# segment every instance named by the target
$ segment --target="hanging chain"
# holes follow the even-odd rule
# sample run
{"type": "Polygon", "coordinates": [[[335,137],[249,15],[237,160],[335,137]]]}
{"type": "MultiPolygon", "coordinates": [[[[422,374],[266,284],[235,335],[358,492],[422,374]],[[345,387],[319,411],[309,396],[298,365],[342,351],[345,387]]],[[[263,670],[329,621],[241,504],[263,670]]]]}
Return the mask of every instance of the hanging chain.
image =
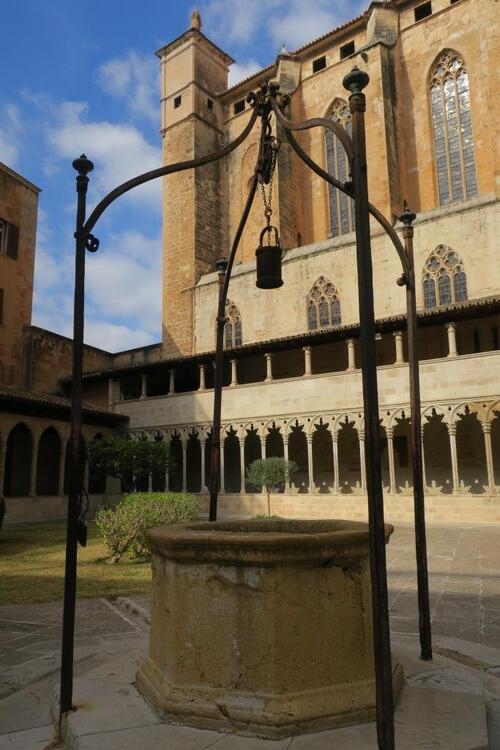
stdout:
{"type": "Polygon", "coordinates": [[[271,125],[268,119],[267,126],[267,131],[264,137],[264,149],[260,179],[261,190],[264,207],[264,214],[266,221],[266,227],[268,230],[268,245],[270,242],[270,236],[271,218],[273,213],[272,206],[272,201],[273,179],[279,150],[281,144],[278,138],[271,135],[271,125]]]}

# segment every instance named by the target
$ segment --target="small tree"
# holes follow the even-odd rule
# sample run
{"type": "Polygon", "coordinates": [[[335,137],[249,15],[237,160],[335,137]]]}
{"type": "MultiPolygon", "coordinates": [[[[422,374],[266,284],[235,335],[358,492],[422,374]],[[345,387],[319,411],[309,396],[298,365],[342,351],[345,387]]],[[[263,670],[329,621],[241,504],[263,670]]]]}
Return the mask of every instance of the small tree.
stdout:
{"type": "Polygon", "coordinates": [[[265,489],[267,496],[268,515],[271,515],[270,495],[271,491],[283,491],[286,483],[298,469],[298,465],[292,461],[287,461],[283,458],[279,457],[271,457],[273,458],[259,459],[253,462],[249,467],[247,471],[247,479],[248,483],[260,489],[265,489]]]}
{"type": "Polygon", "coordinates": [[[169,445],[164,441],[133,440],[129,437],[117,436],[108,436],[96,439],[90,442],[88,450],[89,467],[97,478],[103,478],[110,476],[120,479],[123,491],[129,493],[135,490],[137,479],[147,476],[153,472],[164,472],[171,465],[169,445]]]}

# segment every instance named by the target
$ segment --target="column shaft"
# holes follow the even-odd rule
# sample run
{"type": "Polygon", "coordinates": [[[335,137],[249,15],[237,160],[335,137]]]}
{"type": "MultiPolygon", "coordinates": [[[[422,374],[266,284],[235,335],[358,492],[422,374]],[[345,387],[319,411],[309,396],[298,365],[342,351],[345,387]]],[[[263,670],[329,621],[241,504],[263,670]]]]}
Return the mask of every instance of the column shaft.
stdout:
{"type": "Polygon", "coordinates": [[[272,362],[272,355],[271,353],[267,353],[265,354],[266,360],[266,377],[265,382],[269,382],[273,381],[272,362]]]}
{"type": "Polygon", "coordinates": [[[487,466],[488,486],[490,494],[495,494],[496,489],[495,486],[494,473],[493,458],[491,436],[491,423],[487,422],[481,422],[484,437],[486,460],[487,466]]]}
{"type": "Polygon", "coordinates": [[[394,332],[396,355],[395,364],[400,364],[404,362],[403,341],[403,336],[401,331],[394,332]]]}
{"type": "MultiPolygon", "coordinates": [[[[59,463],[58,491],[59,496],[64,496],[64,481],[65,475],[66,453],[66,449],[67,439],[65,436],[61,441],[61,445],[59,463]]],[[[2,483],[0,474],[0,491],[1,493],[2,483]]]]}
{"type": "Polygon", "coordinates": [[[171,395],[175,394],[175,370],[171,369],[170,371],[169,369],[169,391],[167,395],[171,395]]]}
{"type": "Polygon", "coordinates": [[[333,455],[334,484],[334,492],[335,494],[340,492],[339,464],[338,441],[338,432],[335,432],[332,437],[333,455]]]}
{"type": "Polygon", "coordinates": [[[231,362],[231,378],[230,387],[234,387],[238,385],[237,372],[237,360],[235,359],[231,359],[230,364],[231,362]]]}
{"type": "Polygon", "coordinates": [[[206,485],[205,478],[205,440],[200,440],[200,473],[201,477],[200,488],[200,492],[204,494],[206,485]]]}
{"type": "Polygon", "coordinates": [[[395,467],[394,447],[393,436],[393,429],[388,427],[387,432],[388,453],[389,463],[389,492],[392,494],[396,494],[397,490],[396,484],[395,467]]]}
{"type": "Polygon", "coordinates": [[[314,475],[313,454],[312,435],[306,435],[307,440],[308,462],[308,480],[309,478],[308,492],[312,495],[314,488],[314,475]]]}
{"type": "Polygon", "coordinates": [[[33,450],[31,458],[30,475],[30,489],[29,494],[32,498],[36,496],[36,483],[37,475],[38,455],[39,435],[33,435],[33,450]]]}
{"type": "Polygon", "coordinates": [[[366,492],[366,470],[365,447],[365,443],[364,432],[360,432],[359,437],[360,462],[361,478],[361,488],[362,492],[366,492]]]}
{"type": "Polygon", "coordinates": [[[205,381],[205,366],[206,365],[203,364],[199,365],[199,386],[198,390],[203,392],[206,388],[205,381]]]}
{"type": "Polygon", "coordinates": [[[456,335],[456,323],[447,323],[446,326],[448,337],[448,357],[454,357],[458,356],[457,348],[456,335]]]}
{"type": "MultiPolygon", "coordinates": [[[[284,455],[284,459],[286,462],[288,467],[289,458],[289,454],[288,435],[284,435],[283,438],[284,455]]],[[[290,477],[287,471],[287,475],[285,483],[285,494],[289,494],[290,490],[290,477]]]]}
{"type": "Polygon", "coordinates": [[[240,453],[240,494],[245,494],[246,489],[245,484],[245,438],[243,437],[239,439],[240,453]]]}
{"type": "Polygon", "coordinates": [[[141,377],[141,394],[140,398],[144,400],[147,396],[147,376],[144,372],[141,377]]]}
{"type": "Polygon", "coordinates": [[[224,434],[221,436],[220,459],[220,492],[221,494],[225,493],[225,439],[224,434]]]}
{"type": "Polygon", "coordinates": [[[348,361],[348,371],[355,371],[355,344],[353,339],[349,339],[345,342],[347,343],[348,361]]]}
{"type": "Polygon", "coordinates": [[[310,345],[303,348],[304,354],[304,369],[305,367],[304,377],[308,377],[312,375],[311,349],[310,345]]]}
{"type": "Polygon", "coordinates": [[[456,432],[457,427],[456,424],[447,424],[449,434],[452,468],[453,494],[459,494],[460,490],[459,482],[458,461],[457,455],[456,432]]]}

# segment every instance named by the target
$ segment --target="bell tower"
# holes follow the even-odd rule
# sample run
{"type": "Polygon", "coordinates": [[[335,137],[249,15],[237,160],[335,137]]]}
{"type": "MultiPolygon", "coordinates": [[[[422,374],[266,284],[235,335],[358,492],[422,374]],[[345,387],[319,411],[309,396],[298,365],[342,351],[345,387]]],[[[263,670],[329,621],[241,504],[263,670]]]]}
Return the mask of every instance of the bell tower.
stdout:
{"type": "MultiPolygon", "coordinates": [[[[222,168],[220,162],[166,177],[163,186],[163,356],[191,354],[194,350],[193,331],[194,286],[202,275],[214,269],[215,261],[223,253],[222,230],[222,168]]],[[[196,158],[218,149],[222,139],[222,113],[218,96],[227,89],[228,69],[233,60],[209,40],[201,31],[202,24],[199,12],[195,10],[191,15],[191,26],[185,33],[158,51],[161,69],[161,132],[163,140],[163,163],[168,164],[196,158]]]]}

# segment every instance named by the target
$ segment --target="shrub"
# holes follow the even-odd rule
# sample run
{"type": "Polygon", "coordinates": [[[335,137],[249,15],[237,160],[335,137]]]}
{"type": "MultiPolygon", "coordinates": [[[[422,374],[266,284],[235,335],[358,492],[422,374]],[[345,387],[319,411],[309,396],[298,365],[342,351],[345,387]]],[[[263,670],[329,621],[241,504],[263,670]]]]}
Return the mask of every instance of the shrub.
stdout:
{"type": "Polygon", "coordinates": [[[146,540],[146,533],[150,528],[160,525],[169,525],[197,519],[199,513],[198,500],[190,495],[174,493],[136,493],[125,497],[113,510],[100,509],[96,515],[96,522],[101,539],[111,555],[113,562],[117,562],[125,552],[130,551],[135,558],[142,559],[148,559],[150,555],[146,540]]]}

